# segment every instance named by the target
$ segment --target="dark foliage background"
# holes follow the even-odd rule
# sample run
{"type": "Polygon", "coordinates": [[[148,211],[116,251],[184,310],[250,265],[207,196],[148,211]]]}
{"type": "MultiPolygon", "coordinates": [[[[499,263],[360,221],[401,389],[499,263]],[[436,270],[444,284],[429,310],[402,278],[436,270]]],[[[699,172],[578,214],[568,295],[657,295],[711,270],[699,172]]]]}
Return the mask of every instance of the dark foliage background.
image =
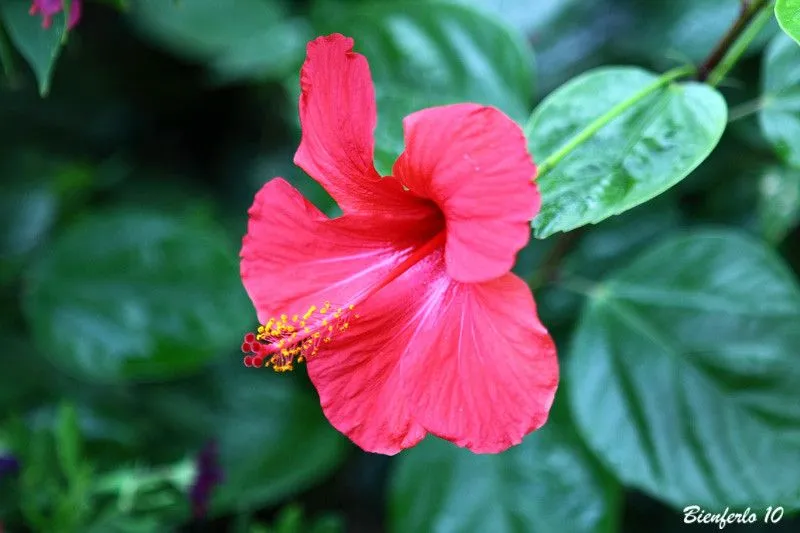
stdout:
{"type": "Polygon", "coordinates": [[[257,320],[238,280],[237,252],[251,198],[264,182],[279,175],[290,180],[331,216],[339,211],[322,189],[290,163],[298,142],[297,77],[307,40],[335,30],[356,37],[356,48],[367,55],[375,78],[380,108],[377,165],[385,171],[398,151],[400,119],[413,109],[468,99],[496,105],[523,124],[541,99],[572,78],[600,65],[629,65],[657,72],[705,58],[739,13],[738,0],[463,0],[456,2],[221,0],[143,0],[88,3],[56,62],[51,60],[59,38],[41,36],[40,20],[28,16],[26,0],[0,0],[0,42],[6,74],[0,93],[0,450],[0,521],[8,531],[83,532],[185,531],[292,532],[667,532],[718,527],[684,526],[681,508],[694,503],[714,512],[752,507],[759,524],[727,527],[728,531],[800,531],[791,511],[800,508],[800,298],[795,277],[800,267],[800,92],[800,49],[770,21],[720,89],[730,110],[724,136],[711,155],[676,186],[638,208],[563,236],[531,240],[515,270],[533,284],[542,320],[555,335],[566,372],[549,426],[501,456],[478,457],[432,439],[394,458],[363,453],[328,426],[303,370],[278,376],[244,370],[238,352],[240,338],[257,320]],[[651,325],[678,324],[676,343],[705,330],[717,344],[692,364],[666,365],[625,321],[608,318],[597,282],[632,283],[643,278],[679,302],[695,289],[704,309],[727,295],[759,314],[725,322],[729,307],[704,314],[694,308],[682,315],[654,307],[638,311],[651,325]],[[600,346],[615,345],[625,404],[606,403],[598,388],[616,388],[600,346]],[[776,524],[763,524],[765,506],[782,507],[787,515],[776,524]],[[198,476],[210,495],[209,507],[194,518],[192,503],[203,499],[198,476]],[[671,278],[670,263],[689,272],[671,278]]]}

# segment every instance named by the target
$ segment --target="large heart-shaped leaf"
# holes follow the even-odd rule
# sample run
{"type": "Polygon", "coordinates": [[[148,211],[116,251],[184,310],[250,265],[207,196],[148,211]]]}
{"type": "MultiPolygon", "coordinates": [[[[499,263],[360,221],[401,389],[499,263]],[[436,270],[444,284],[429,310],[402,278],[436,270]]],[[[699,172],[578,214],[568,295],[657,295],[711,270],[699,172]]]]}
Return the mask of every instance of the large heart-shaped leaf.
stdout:
{"type": "Polygon", "coordinates": [[[391,530],[400,533],[418,531],[446,533],[528,533],[598,533],[616,531],[618,487],[599,467],[578,438],[570,420],[557,401],[551,417],[544,428],[526,437],[523,443],[499,455],[477,455],[441,440],[431,437],[402,456],[395,472],[391,490],[391,530]]]}
{"type": "Polygon", "coordinates": [[[0,3],[0,16],[11,40],[21,54],[27,61],[34,73],[38,82],[40,94],[44,97],[49,92],[54,69],[64,43],[66,24],[64,13],[59,13],[54,16],[48,28],[42,27],[42,19],[29,13],[30,3],[22,0],[9,0],[0,3]]]}
{"type": "Polygon", "coordinates": [[[460,102],[473,102],[496,106],[516,120],[522,121],[528,112],[533,90],[531,67],[532,53],[520,37],[494,19],[464,6],[435,1],[399,3],[374,1],[345,6],[339,3],[322,2],[312,15],[317,33],[339,32],[354,37],[357,51],[367,56],[375,84],[379,118],[376,134],[376,157],[379,170],[389,174],[392,162],[403,149],[402,119],[413,111],[432,106],[460,102]]]}
{"type": "Polygon", "coordinates": [[[565,378],[577,426],[591,447],[623,482],[642,489],[678,508],[693,504],[716,510],[781,505],[788,509],[800,507],[798,450],[800,446],[800,288],[784,264],[767,247],[732,232],[719,231],[679,237],[652,248],[592,292],[574,338],[565,378]]]}
{"type": "Polygon", "coordinates": [[[252,312],[240,283],[234,249],[215,225],[199,217],[179,219],[152,213],[119,211],[91,216],[68,228],[52,245],[30,276],[25,302],[27,316],[40,348],[58,366],[89,379],[104,381],[126,379],[170,377],[198,367],[225,348],[237,344],[239,335],[252,320],[252,312]]]}
{"type": "MultiPolygon", "coordinates": [[[[598,222],[636,206],[658,195],[682,180],[711,153],[723,133],[727,118],[727,109],[723,97],[711,87],[695,83],[672,83],[653,91],[605,126],[537,180],[543,198],[542,209],[533,223],[536,237],[544,238],[554,233],[598,222]]],[[[572,80],[545,99],[535,110],[526,127],[530,151],[537,162],[541,162],[561,148],[573,137],[614,106],[628,99],[657,80],[657,75],[635,68],[600,68],[572,80]]]]}
{"type": "Polygon", "coordinates": [[[800,167],[800,46],[782,33],[772,41],[766,52],[762,78],[763,88],[763,107],[759,114],[762,131],[780,157],[791,165],[800,167]]]}
{"type": "Polygon", "coordinates": [[[775,13],[781,28],[800,45],[800,0],[777,0],[775,7],[775,13]]]}

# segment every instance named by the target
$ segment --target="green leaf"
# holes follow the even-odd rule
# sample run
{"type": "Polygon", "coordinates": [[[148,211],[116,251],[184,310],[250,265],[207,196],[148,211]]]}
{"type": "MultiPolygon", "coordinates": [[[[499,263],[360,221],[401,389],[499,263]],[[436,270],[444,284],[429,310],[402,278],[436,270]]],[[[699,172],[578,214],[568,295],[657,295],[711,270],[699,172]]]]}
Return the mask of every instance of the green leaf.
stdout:
{"type": "Polygon", "coordinates": [[[238,337],[254,318],[240,282],[233,247],[215,225],[201,219],[175,218],[148,212],[118,211],[89,216],[66,230],[53,244],[31,274],[25,300],[25,310],[42,352],[66,371],[92,380],[108,382],[129,379],[168,378],[197,368],[227,347],[238,344],[238,337]]]}
{"type": "Polygon", "coordinates": [[[520,36],[495,20],[464,6],[434,1],[391,3],[379,0],[345,6],[334,2],[322,2],[312,14],[316,33],[340,32],[355,38],[355,50],[367,56],[375,85],[379,117],[376,133],[376,157],[379,170],[384,173],[390,172],[392,162],[403,149],[402,119],[409,114],[424,108],[458,102],[473,102],[496,106],[515,120],[522,121],[527,114],[533,90],[532,53],[520,36]]]}
{"type": "Polygon", "coordinates": [[[390,491],[390,508],[391,530],[400,533],[419,531],[466,533],[528,533],[596,533],[617,531],[617,486],[599,467],[578,438],[564,410],[558,407],[558,401],[545,427],[526,437],[522,444],[496,455],[477,455],[431,436],[401,456],[394,473],[390,491]]]}
{"type": "Polygon", "coordinates": [[[772,167],[762,174],[759,185],[758,217],[761,233],[769,242],[778,243],[782,241],[790,230],[795,227],[800,220],[800,169],[794,169],[783,167],[772,167]]]}
{"type": "Polygon", "coordinates": [[[281,3],[273,0],[193,0],[187,1],[139,0],[130,4],[130,13],[134,24],[143,34],[174,53],[192,60],[204,62],[224,81],[246,78],[281,77],[300,64],[309,32],[302,23],[286,20],[286,13],[281,3]]]}
{"type": "Polygon", "coordinates": [[[759,114],[760,125],[764,134],[779,156],[792,166],[800,167],[800,47],[792,40],[781,34],[771,42],[765,55],[762,80],[763,85],[762,108],[759,114]]]}
{"type": "Polygon", "coordinates": [[[217,440],[224,480],[213,493],[212,510],[218,514],[259,508],[305,488],[328,475],[339,465],[347,448],[347,442],[323,417],[318,400],[312,391],[300,389],[298,380],[306,377],[245,368],[238,357],[225,362],[200,378],[172,384],[148,387],[141,391],[141,406],[174,442],[189,434],[195,442],[217,440]]]}
{"type": "MultiPolygon", "coordinates": [[[[598,222],[632,208],[662,193],[682,180],[708,156],[719,141],[726,125],[727,111],[724,98],[712,88],[698,83],[673,83],[656,90],[631,107],[574,150],[551,170],[537,180],[542,196],[542,210],[533,222],[535,236],[542,239],[558,231],[568,231],[586,224],[598,222]]],[[[536,161],[541,163],[596,119],[657,80],[654,74],[632,67],[597,69],[572,80],[549,96],[537,107],[526,126],[529,148],[536,161]]]]}
{"type": "Polygon", "coordinates": [[[55,436],[56,450],[62,472],[67,476],[68,480],[72,480],[80,470],[82,458],[82,438],[78,421],[78,416],[75,407],[67,403],[62,403],[59,407],[55,436]]]}
{"type": "Polygon", "coordinates": [[[0,15],[11,40],[30,66],[36,76],[41,96],[46,96],[49,92],[54,68],[66,39],[66,20],[63,12],[54,16],[50,27],[46,29],[42,27],[42,18],[29,14],[30,3],[22,0],[8,0],[0,3],[0,15]]]}
{"type": "Polygon", "coordinates": [[[783,31],[794,39],[800,45],[800,0],[777,0],[775,8],[775,13],[778,21],[783,31]]]}
{"type": "Polygon", "coordinates": [[[767,247],[728,230],[677,237],[652,248],[593,291],[573,340],[565,377],[577,426],[591,448],[624,483],[644,490],[679,509],[691,504],[713,509],[759,507],[780,504],[789,509],[800,507],[798,448],[800,444],[800,405],[797,401],[800,379],[797,348],[800,344],[800,289],[788,268],[767,247]]]}

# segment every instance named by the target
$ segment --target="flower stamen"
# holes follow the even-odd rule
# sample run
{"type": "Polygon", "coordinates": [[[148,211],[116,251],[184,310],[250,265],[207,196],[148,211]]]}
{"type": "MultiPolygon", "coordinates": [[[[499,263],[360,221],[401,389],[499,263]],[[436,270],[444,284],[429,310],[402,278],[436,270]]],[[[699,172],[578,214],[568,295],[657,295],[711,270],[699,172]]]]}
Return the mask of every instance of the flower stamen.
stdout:
{"type": "Polygon", "coordinates": [[[323,343],[330,343],[335,335],[349,330],[353,319],[358,318],[353,314],[354,304],[331,312],[332,308],[331,302],[326,302],[319,308],[313,304],[303,316],[294,313],[290,320],[288,314],[283,314],[276,318],[270,318],[266,323],[259,325],[255,333],[247,333],[244,337],[241,347],[244,365],[248,367],[270,367],[277,372],[292,371],[295,363],[301,363],[316,355],[323,343]]]}

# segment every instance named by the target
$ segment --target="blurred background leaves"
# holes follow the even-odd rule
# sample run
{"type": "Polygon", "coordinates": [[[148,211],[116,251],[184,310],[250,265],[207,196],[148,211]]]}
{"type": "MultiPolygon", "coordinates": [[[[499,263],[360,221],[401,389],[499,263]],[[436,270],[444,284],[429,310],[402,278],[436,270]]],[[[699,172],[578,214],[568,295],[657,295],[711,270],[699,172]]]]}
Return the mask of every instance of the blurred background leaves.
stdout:
{"type": "MultiPolygon", "coordinates": [[[[0,456],[16,460],[19,470],[0,473],[0,521],[8,531],[153,531],[190,530],[296,533],[450,531],[673,532],[682,527],[681,507],[692,502],[719,513],[727,506],[783,506],[787,517],[763,530],[797,530],[790,513],[800,506],[798,296],[800,193],[798,95],[800,48],[771,22],[718,90],[692,83],[672,83],[628,115],[635,125],[652,114],[649,130],[610,126],[541,180],[545,197],[572,177],[576,196],[548,216],[572,217],[573,223],[548,230],[521,252],[516,269],[535,289],[539,312],[558,343],[564,376],[550,423],[504,455],[478,457],[432,437],[396,458],[367,455],[354,448],[326,422],[305,375],[277,376],[246,371],[235,350],[256,319],[239,281],[236,255],[252,195],[268,179],[282,174],[330,216],[339,213],[327,193],[290,163],[298,142],[297,81],[307,39],[335,30],[352,36],[370,62],[378,97],[377,166],[386,173],[402,145],[401,117],[427,106],[470,100],[495,105],[528,129],[529,145],[539,164],[579,128],[661,71],[704,58],[737,16],[738,0],[659,1],[483,0],[378,2],[373,0],[157,0],[86,2],[81,23],[66,35],[63,15],[46,31],[26,0],[0,0],[0,57],[6,74],[0,94],[0,407],[0,456]],[[197,486],[211,445],[222,477],[212,485],[205,516],[195,515],[197,486]],[[626,172],[635,179],[613,188],[608,179],[626,172]],[[567,211],[583,198],[593,216],[567,211]],[[550,237],[590,221],[600,223],[550,237]]],[[[777,2],[780,26],[798,38],[796,1],[777,2]]]]}

